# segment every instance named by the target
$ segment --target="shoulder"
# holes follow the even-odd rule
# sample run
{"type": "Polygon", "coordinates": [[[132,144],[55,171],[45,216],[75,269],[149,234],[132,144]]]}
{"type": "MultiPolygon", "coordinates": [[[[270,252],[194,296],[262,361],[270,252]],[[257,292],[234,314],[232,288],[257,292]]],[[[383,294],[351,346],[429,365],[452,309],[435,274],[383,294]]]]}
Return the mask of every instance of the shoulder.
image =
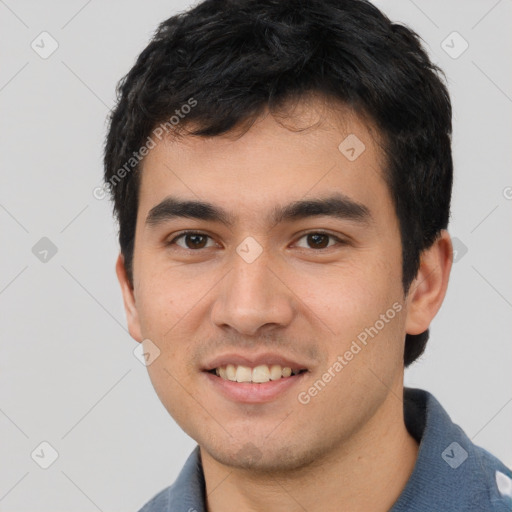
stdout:
{"type": "Polygon", "coordinates": [[[161,491],[146,503],[138,512],[170,512],[170,499],[172,491],[172,486],[169,486],[161,491]]]}
{"type": "Polygon", "coordinates": [[[404,418],[409,431],[419,444],[418,456],[414,470],[403,492],[392,511],[397,512],[406,512],[430,510],[446,510],[461,512],[512,512],[512,471],[495,456],[483,448],[476,445],[450,417],[433,395],[424,390],[404,388],[404,418]]]}
{"type": "Polygon", "coordinates": [[[197,445],[186,461],[175,482],[161,491],[145,504],[138,512],[204,512],[205,508],[205,486],[200,455],[199,446],[197,445]]]}
{"type": "Polygon", "coordinates": [[[481,496],[482,501],[487,502],[490,506],[489,510],[499,512],[508,512],[512,511],[512,473],[511,469],[507,467],[495,456],[483,448],[473,444],[473,451],[477,460],[480,471],[474,476],[481,480],[483,484],[481,488],[485,496],[481,496]]]}

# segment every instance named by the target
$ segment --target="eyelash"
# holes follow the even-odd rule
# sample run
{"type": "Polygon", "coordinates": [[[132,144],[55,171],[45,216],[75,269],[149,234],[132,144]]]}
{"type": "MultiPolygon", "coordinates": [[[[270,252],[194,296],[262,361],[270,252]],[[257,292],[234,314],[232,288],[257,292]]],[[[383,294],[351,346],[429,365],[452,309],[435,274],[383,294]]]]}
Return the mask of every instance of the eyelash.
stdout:
{"type": "MultiPolygon", "coordinates": [[[[343,245],[347,243],[347,242],[332,234],[324,231],[310,231],[301,235],[298,239],[299,240],[309,235],[315,234],[320,235],[324,235],[334,240],[339,244],[343,245]]],[[[188,235],[197,235],[207,237],[211,239],[213,238],[211,236],[201,232],[195,231],[184,231],[165,244],[168,246],[174,245],[177,240],[188,235]]],[[[334,246],[329,246],[324,248],[318,249],[310,249],[316,252],[321,252],[327,249],[329,249],[334,246]]],[[[192,252],[198,252],[202,249],[184,249],[182,246],[181,249],[192,252]]]]}

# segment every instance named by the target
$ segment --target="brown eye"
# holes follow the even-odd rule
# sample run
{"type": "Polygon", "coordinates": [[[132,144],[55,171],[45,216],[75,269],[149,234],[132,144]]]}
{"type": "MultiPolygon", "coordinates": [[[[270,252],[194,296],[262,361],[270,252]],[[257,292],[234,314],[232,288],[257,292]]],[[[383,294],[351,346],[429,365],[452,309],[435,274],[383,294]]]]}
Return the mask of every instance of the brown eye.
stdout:
{"type": "Polygon", "coordinates": [[[329,236],[324,234],[308,234],[307,237],[308,244],[313,248],[324,248],[328,246],[329,242],[329,236]]]}
{"type": "Polygon", "coordinates": [[[188,233],[183,233],[172,240],[169,245],[175,244],[184,249],[193,250],[203,249],[203,248],[207,247],[209,236],[204,234],[192,232],[186,232],[188,233]],[[179,244],[178,239],[180,242],[179,244]]]}
{"type": "Polygon", "coordinates": [[[194,249],[203,248],[206,244],[206,237],[207,236],[194,234],[195,235],[185,235],[184,239],[187,246],[187,248],[194,249]]]}
{"type": "Polygon", "coordinates": [[[333,235],[327,233],[317,232],[313,232],[308,234],[303,235],[299,240],[306,239],[306,245],[297,244],[302,248],[317,249],[321,250],[329,247],[336,244],[336,242],[341,243],[341,240],[333,235]],[[332,239],[335,243],[330,243],[332,239]]]}

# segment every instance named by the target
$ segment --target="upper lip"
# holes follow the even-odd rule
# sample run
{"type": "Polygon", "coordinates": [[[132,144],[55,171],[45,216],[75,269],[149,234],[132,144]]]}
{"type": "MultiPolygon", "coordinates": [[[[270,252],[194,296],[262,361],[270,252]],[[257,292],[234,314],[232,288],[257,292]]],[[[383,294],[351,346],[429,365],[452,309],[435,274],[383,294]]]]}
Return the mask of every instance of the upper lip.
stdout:
{"type": "Polygon", "coordinates": [[[219,355],[206,362],[203,368],[203,371],[210,371],[217,368],[227,366],[228,364],[241,365],[251,367],[255,367],[261,365],[279,365],[283,367],[289,367],[293,370],[299,370],[308,369],[307,365],[276,353],[268,353],[270,352],[254,355],[235,353],[228,353],[221,355],[219,355]]]}

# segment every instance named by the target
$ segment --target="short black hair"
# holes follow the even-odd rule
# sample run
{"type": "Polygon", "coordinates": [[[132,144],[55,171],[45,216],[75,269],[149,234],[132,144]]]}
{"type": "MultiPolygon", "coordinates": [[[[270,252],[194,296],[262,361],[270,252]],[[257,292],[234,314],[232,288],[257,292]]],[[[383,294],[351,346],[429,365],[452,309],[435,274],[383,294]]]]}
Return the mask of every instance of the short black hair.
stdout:
{"type": "MultiPolygon", "coordinates": [[[[104,178],[112,197],[119,226],[119,240],[129,279],[133,284],[132,265],[142,156],[157,127],[162,126],[177,133],[193,125],[188,135],[215,136],[230,132],[255,120],[267,109],[273,113],[291,99],[300,99],[311,93],[319,94],[329,101],[337,101],[373,122],[384,142],[385,175],[399,222],[402,247],[402,280],[405,295],[418,271],[421,252],[431,246],[449,221],[453,167],[451,149],[451,103],[441,72],[430,60],[417,34],[402,24],[393,23],[378,9],[367,0],[205,0],[189,10],[171,17],[159,25],[155,35],[117,87],[118,101],[111,114],[104,156],[104,178]]],[[[428,330],[418,335],[406,335],[404,361],[406,367],[423,353],[429,334],[428,330]]]]}

